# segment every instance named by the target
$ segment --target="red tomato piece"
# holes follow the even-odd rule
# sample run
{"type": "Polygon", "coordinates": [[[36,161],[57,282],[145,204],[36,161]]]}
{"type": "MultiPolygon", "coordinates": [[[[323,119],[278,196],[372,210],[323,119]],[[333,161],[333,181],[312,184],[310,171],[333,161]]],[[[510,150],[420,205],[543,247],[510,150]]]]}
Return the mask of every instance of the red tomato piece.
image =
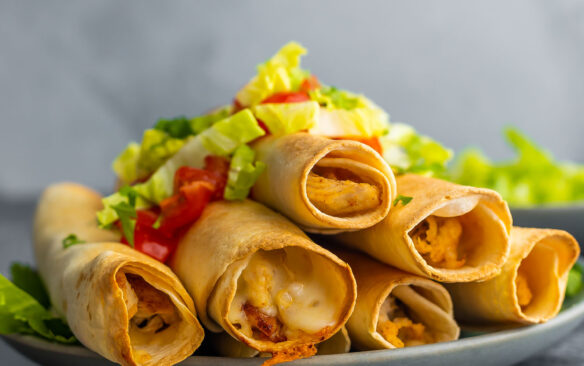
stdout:
{"type": "Polygon", "coordinates": [[[299,88],[299,91],[307,93],[310,91],[318,89],[321,87],[320,83],[316,76],[312,75],[305,79],[304,79],[299,88]]]}
{"type": "Polygon", "coordinates": [[[212,183],[204,181],[196,181],[185,185],[180,188],[179,193],[162,201],[160,205],[162,214],[162,219],[160,231],[166,235],[173,236],[175,231],[186,225],[191,224],[199,218],[204,208],[210,202],[216,187],[212,183]]]}
{"type": "Polygon", "coordinates": [[[276,93],[265,99],[260,104],[273,103],[295,103],[309,101],[310,99],[306,92],[279,92],[281,93],[276,93]]]}

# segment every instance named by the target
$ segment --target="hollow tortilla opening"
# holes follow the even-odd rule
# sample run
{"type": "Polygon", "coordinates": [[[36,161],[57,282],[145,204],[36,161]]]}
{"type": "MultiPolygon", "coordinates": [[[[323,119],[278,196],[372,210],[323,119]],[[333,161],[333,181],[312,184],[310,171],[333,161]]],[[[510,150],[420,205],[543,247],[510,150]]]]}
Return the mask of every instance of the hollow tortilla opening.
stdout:
{"type": "MultiPolygon", "coordinates": [[[[560,290],[558,280],[558,273],[559,259],[556,251],[549,240],[544,239],[536,244],[528,255],[521,262],[516,273],[523,276],[531,293],[531,298],[528,304],[521,306],[521,310],[526,316],[536,318],[546,318],[552,315],[555,311],[556,299],[560,297],[560,290]]],[[[519,300],[517,281],[514,281],[515,285],[516,296],[519,300]]]]}
{"type": "Polygon", "coordinates": [[[308,173],[306,187],[306,192],[309,200],[320,211],[328,215],[338,217],[352,217],[366,214],[379,209],[386,189],[383,184],[384,176],[379,170],[357,161],[329,154],[317,162],[308,173]]]}
{"type": "Polygon", "coordinates": [[[165,349],[170,347],[170,340],[176,339],[181,333],[183,325],[180,314],[172,300],[166,293],[157,289],[141,276],[130,272],[119,271],[116,275],[116,281],[122,293],[128,314],[128,325],[130,342],[135,359],[140,363],[145,362],[149,364],[155,364],[161,356],[166,354],[165,349]]]}
{"type": "Polygon", "coordinates": [[[418,238],[422,239],[422,246],[415,246],[419,253],[426,262],[433,267],[447,270],[462,271],[499,262],[505,251],[507,240],[506,232],[497,215],[487,205],[482,203],[478,196],[472,196],[452,200],[445,205],[437,209],[417,225],[408,233],[414,244],[418,244],[418,238]],[[435,242],[424,240],[430,226],[438,227],[437,232],[433,237],[435,242]],[[426,253],[419,252],[426,247],[426,253]],[[444,252],[444,255],[440,255],[440,251],[444,252]],[[434,261],[431,254],[435,254],[434,261]],[[435,247],[431,245],[438,243],[435,247]],[[428,224],[433,221],[433,225],[428,224]]]}
{"type": "Polygon", "coordinates": [[[434,343],[453,339],[452,327],[447,325],[453,321],[447,311],[448,303],[444,295],[428,287],[409,284],[395,286],[387,297],[379,309],[379,316],[377,324],[377,332],[387,341],[399,348],[434,343]]]}
{"type": "Polygon", "coordinates": [[[288,247],[281,249],[265,251],[259,250],[240,263],[234,263],[230,266],[240,267],[236,274],[237,288],[229,307],[228,320],[238,332],[249,338],[259,342],[268,344],[290,341],[297,343],[316,343],[322,341],[332,327],[336,327],[345,305],[344,299],[348,292],[340,271],[332,261],[322,256],[298,247],[288,247]]]}

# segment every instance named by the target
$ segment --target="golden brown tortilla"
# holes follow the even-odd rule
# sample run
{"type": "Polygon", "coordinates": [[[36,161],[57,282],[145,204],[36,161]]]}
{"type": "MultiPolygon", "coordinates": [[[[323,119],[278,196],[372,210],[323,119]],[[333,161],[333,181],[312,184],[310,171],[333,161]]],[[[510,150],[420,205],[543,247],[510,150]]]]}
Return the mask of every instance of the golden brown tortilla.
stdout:
{"type": "Polygon", "coordinates": [[[395,348],[449,341],[458,339],[460,330],[453,317],[452,301],[446,289],[434,281],[404,272],[378,262],[360,253],[343,250],[332,250],[341,258],[349,263],[357,280],[358,294],[355,309],[346,326],[354,347],[361,350],[369,350],[395,348]]]}
{"type": "Polygon", "coordinates": [[[118,243],[119,237],[112,232],[98,229],[95,213],[102,208],[101,197],[95,192],[78,184],[64,183],[51,186],[45,190],[38,204],[34,227],[34,250],[38,269],[49,292],[54,309],[64,317],[78,340],[87,347],[114,362],[124,365],[171,365],[179,362],[192,354],[202,342],[204,332],[194,314],[194,303],[174,273],[165,265],[125,245],[118,243]],[[71,233],[88,242],[64,248],[62,240],[71,233]]]}
{"type": "Polygon", "coordinates": [[[511,231],[511,253],[500,274],[496,277],[484,282],[457,284],[449,284],[447,287],[453,297],[457,318],[464,322],[474,325],[483,325],[495,323],[542,323],[557,315],[563,302],[569,271],[579,256],[580,249],[575,239],[568,233],[561,230],[524,228],[514,227],[511,231]]]}
{"type": "Polygon", "coordinates": [[[313,345],[329,338],[341,328],[348,318],[353,308],[356,295],[355,283],[349,266],[328,251],[315,244],[297,227],[280,215],[258,203],[248,200],[239,202],[218,201],[208,205],[199,219],[180,242],[171,265],[193,297],[202,322],[212,332],[226,331],[234,338],[261,352],[273,353],[280,362],[284,360],[278,355],[293,355],[289,359],[312,355],[315,350],[313,345]],[[256,323],[258,317],[265,319],[256,323]],[[267,322],[270,326],[262,327],[267,322]]]}
{"type": "Polygon", "coordinates": [[[383,221],[373,227],[360,231],[340,234],[334,237],[347,246],[369,254],[377,260],[408,272],[444,282],[464,282],[482,280],[495,276],[509,255],[508,233],[511,226],[512,219],[507,205],[497,193],[492,190],[463,186],[437,179],[410,174],[397,177],[397,190],[399,195],[412,198],[409,203],[397,202],[383,221]]]}
{"type": "Polygon", "coordinates": [[[251,196],[256,200],[282,213],[308,232],[328,234],[363,229],[378,223],[386,216],[395,195],[395,179],[391,170],[379,154],[368,146],[356,141],[344,140],[334,140],[305,133],[299,133],[280,137],[270,136],[261,139],[253,145],[258,159],[266,164],[266,169],[254,185],[251,196]]]}

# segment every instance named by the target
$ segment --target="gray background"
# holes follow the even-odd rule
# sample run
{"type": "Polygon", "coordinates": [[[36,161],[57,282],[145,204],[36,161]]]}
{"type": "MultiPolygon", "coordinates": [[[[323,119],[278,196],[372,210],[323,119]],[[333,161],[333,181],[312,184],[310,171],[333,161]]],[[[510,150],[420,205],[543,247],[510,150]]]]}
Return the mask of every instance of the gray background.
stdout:
{"type": "MultiPolygon", "coordinates": [[[[253,75],[255,64],[266,59],[288,40],[298,40],[310,50],[303,63],[326,83],[364,93],[390,112],[393,121],[403,121],[457,150],[470,144],[479,145],[496,159],[511,156],[499,134],[503,126],[514,123],[561,158],[584,162],[584,102],[584,2],[580,1],[261,1],[33,1],[1,0],[0,9],[0,272],[6,273],[10,260],[30,261],[29,224],[34,199],[45,185],[60,180],[76,180],[105,192],[111,189],[113,178],[109,163],[128,141],[139,139],[142,131],[161,117],[198,114],[231,100],[238,89],[253,75]]],[[[26,364],[22,359],[0,344],[2,364],[26,364]]],[[[564,354],[558,348],[539,358],[548,364],[563,362],[564,354]]]]}

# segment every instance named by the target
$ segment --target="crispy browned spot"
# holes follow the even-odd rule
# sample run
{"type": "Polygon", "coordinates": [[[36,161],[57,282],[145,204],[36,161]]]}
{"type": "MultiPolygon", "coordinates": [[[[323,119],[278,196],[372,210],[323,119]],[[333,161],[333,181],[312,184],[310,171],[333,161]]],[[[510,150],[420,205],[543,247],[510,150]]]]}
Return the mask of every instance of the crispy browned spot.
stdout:
{"type": "Polygon", "coordinates": [[[253,331],[255,338],[272,341],[273,342],[282,342],[287,340],[285,336],[282,332],[282,324],[277,318],[263,313],[257,308],[249,303],[245,303],[242,308],[253,331]]]}
{"type": "Polygon", "coordinates": [[[302,344],[290,348],[285,350],[279,351],[273,353],[271,358],[265,361],[261,366],[269,366],[278,364],[284,362],[292,361],[298,359],[310,357],[316,354],[317,350],[314,344],[302,344]]]}

